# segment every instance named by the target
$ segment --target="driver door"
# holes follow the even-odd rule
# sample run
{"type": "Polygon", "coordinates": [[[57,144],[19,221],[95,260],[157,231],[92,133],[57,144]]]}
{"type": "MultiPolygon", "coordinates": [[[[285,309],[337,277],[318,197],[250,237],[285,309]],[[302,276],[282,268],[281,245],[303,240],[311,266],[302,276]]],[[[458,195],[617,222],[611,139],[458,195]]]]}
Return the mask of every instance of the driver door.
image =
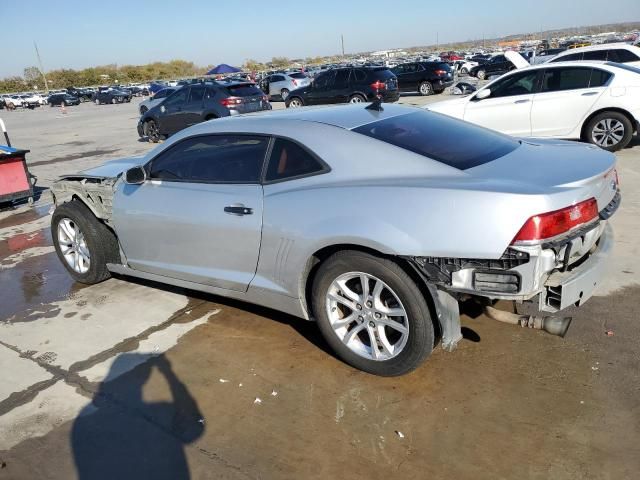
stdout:
{"type": "Polygon", "coordinates": [[[182,116],[183,110],[188,98],[189,91],[189,87],[182,87],[167,98],[161,105],[158,117],[160,133],[170,135],[184,128],[182,116]]]}
{"type": "Polygon", "coordinates": [[[221,134],[190,137],[180,141],[161,152],[146,165],[148,179],[140,185],[119,184],[113,203],[113,217],[116,231],[129,267],[141,271],[187,281],[231,290],[246,291],[256,271],[261,239],[263,194],[260,176],[269,141],[267,136],[232,134],[221,134]]]}
{"type": "Polygon", "coordinates": [[[531,136],[531,113],[533,98],[537,87],[540,70],[519,72],[502,78],[490,85],[491,95],[487,98],[479,100],[476,94],[471,97],[465,108],[464,120],[514,136],[531,136]]]}

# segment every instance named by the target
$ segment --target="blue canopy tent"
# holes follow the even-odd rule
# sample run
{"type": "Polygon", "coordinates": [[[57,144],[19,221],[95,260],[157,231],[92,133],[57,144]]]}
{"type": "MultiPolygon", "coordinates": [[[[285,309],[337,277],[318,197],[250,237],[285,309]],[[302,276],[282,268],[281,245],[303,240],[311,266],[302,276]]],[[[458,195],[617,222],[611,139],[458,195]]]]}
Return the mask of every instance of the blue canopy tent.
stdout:
{"type": "Polygon", "coordinates": [[[225,64],[220,64],[209,71],[208,70],[207,75],[213,75],[242,72],[242,70],[238,68],[225,64]]]}

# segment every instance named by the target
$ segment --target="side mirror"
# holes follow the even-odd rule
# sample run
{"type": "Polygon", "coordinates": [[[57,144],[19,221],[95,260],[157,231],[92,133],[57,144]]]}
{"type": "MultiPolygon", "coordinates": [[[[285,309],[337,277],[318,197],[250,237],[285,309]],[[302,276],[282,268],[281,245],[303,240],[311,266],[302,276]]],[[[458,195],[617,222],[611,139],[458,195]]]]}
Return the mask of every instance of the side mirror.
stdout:
{"type": "Polygon", "coordinates": [[[131,168],[125,172],[124,180],[126,184],[135,185],[139,185],[145,182],[146,178],[146,172],[143,166],[137,166],[131,168]]]}
{"type": "Polygon", "coordinates": [[[482,100],[488,98],[491,94],[491,90],[488,88],[486,88],[481,90],[475,95],[474,100],[482,100]]]}

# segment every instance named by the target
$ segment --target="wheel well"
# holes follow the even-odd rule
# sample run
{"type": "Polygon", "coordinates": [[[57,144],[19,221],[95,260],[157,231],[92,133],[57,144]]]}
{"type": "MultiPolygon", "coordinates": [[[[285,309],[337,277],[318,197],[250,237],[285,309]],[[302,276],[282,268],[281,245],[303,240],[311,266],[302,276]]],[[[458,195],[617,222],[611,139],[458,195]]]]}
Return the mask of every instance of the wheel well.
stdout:
{"type": "Polygon", "coordinates": [[[204,119],[204,121],[207,121],[218,118],[217,117],[217,116],[213,114],[207,114],[204,119]]]}
{"type": "Polygon", "coordinates": [[[322,248],[314,253],[308,261],[304,273],[303,291],[301,296],[304,300],[304,308],[307,312],[310,318],[312,317],[311,304],[313,283],[316,275],[321,264],[332,255],[340,251],[351,250],[360,251],[371,255],[375,257],[388,259],[394,262],[408,274],[416,284],[421,291],[428,304],[434,328],[435,336],[435,344],[442,338],[442,328],[438,319],[437,311],[434,300],[428,287],[425,282],[411,265],[403,259],[393,255],[388,255],[371,248],[354,244],[337,244],[322,248]]]}
{"type": "Polygon", "coordinates": [[[604,108],[594,112],[586,118],[582,125],[580,138],[584,140],[586,139],[586,128],[590,121],[596,116],[602,113],[607,112],[616,112],[621,114],[628,118],[632,126],[634,133],[637,129],[637,123],[633,116],[627,111],[621,108],[609,107],[608,108],[604,108]]]}

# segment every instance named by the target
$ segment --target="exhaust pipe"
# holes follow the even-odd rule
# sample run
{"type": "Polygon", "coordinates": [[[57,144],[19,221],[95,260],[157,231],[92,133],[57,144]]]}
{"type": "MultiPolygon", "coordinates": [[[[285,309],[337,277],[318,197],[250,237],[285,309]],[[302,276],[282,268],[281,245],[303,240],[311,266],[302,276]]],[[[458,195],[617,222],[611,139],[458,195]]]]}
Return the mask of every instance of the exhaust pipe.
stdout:
{"type": "Polygon", "coordinates": [[[566,334],[572,321],[572,317],[558,317],[530,315],[521,315],[497,309],[490,306],[485,306],[484,311],[485,315],[492,319],[505,323],[541,330],[553,335],[559,336],[563,338],[566,334]]]}

